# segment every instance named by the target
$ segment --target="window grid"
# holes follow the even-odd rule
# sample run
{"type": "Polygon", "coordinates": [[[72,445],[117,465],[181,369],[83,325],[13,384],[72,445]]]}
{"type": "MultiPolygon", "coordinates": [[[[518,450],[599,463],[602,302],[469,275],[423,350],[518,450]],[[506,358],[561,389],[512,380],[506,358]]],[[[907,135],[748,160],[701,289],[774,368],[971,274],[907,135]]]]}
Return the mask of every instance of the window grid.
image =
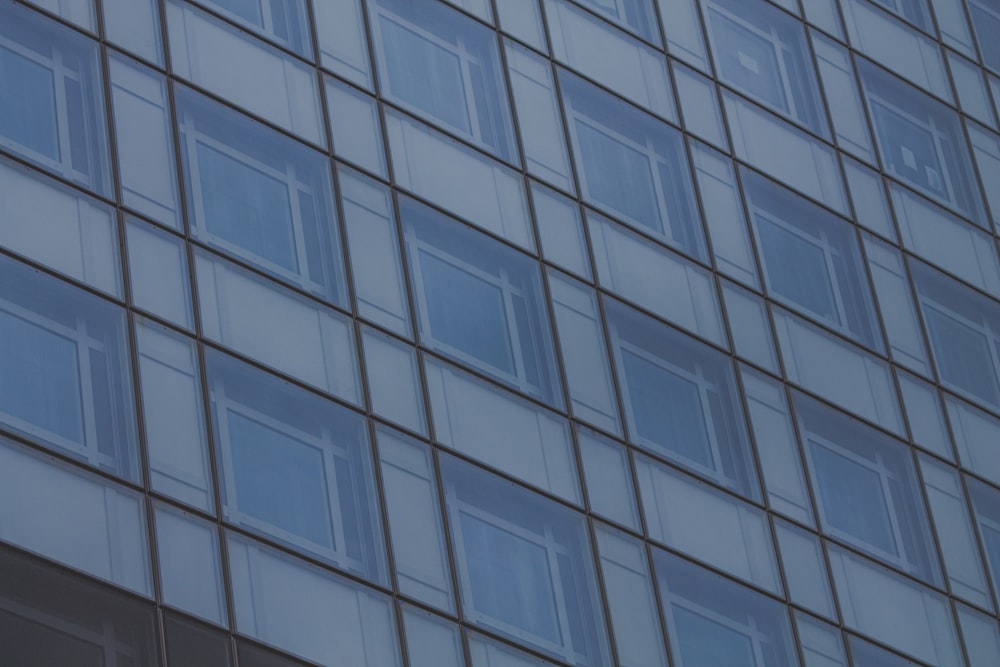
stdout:
{"type": "MultiPolygon", "coordinates": [[[[140,317],[155,320],[163,326],[171,329],[172,330],[176,330],[189,336],[188,332],[184,332],[180,330],[174,325],[169,322],[159,320],[156,314],[153,313],[141,312],[141,314],[131,302],[130,289],[126,280],[125,295],[126,293],[125,305],[129,308],[130,312],[134,313],[136,317],[130,317],[130,320],[140,317]]],[[[39,270],[46,273],[50,273],[59,277],[64,278],[58,271],[55,271],[50,267],[30,256],[25,256],[15,252],[4,246],[0,251],[4,256],[16,259],[18,261],[25,261],[35,267],[39,270]]],[[[148,498],[156,498],[158,501],[170,503],[176,502],[153,491],[145,490],[145,492],[148,498]]],[[[113,480],[117,483],[127,486],[132,484],[126,480],[122,480],[118,479],[109,473],[99,471],[98,474],[106,477],[111,480],[113,480]]],[[[366,409],[365,412],[369,419],[379,423],[383,423],[385,419],[375,413],[370,409],[366,409]]],[[[419,602],[405,597],[397,592],[398,593],[393,593],[394,597],[398,599],[405,599],[408,603],[420,605],[419,602]]],[[[199,334],[195,336],[199,346],[206,346],[214,347],[213,344],[205,342],[199,334]]],[[[185,234],[185,241],[189,244],[189,248],[197,245],[197,241],[190,238],[189,235],[185,234]]],[[[5,437],[21,442],[24,441],[15,434],[5,434],[5,437]]],[[[996,360],[992,358],[996,356],[996,351],[991,352],[991,362],[996,366],[996,360]]],[[[442,451],[449,451],[434,443],[431,443],[433,447],[442,451]]],[[[939,390],[943,391],[940,380],[934,379],[939,390]]],[[[379,329],[379,331],[387,335],[397,337],[391,332],[384,331],[383,329],[379,329]]],[[[25,160],[15,155],[11,158],[20,162],[25,162],[25,160]]],[[[997,482],[989,478],[984,478],[984,481],[993,484],[997,484],[997,482]]],[[[500,637],[493,637],[502,642],[507,642],[511,640],[500,637]]],[[[81,288],[89,292],[93,292],[86,285],[80,285],[81,288]]],[[[56,452],[56,456],[59,458],[66,459],[65,455],[56,452]]],[[[226,524],[228,530],[238,530],[238,528],[226,524]]],[[[208,518],[212,520],[219,520],[214,516],[205,515],[205,518],[208,518]]],[[[115,47],[111,45],[106,45],[104,50],[111,49],[115,49],[115,47]]],[[[552,502],[562,502],[553,497],[548,499],[552,502]]],[[[371,326],[376,327],[378,326],[366,321],[366,326],[371,326]]],[[[58,19],[46,17],[45,21],[53,21],[58,19]]],[[[188,277],[192,284],[194,283],[194,275],[188,277]]],[[[598,14],[594,13],[595,20],[601,20],[598,14]]],[[[379,104],[388,104],[379,97],[379,104]]],[[[929,334],[921,332],[920,335],[926,338],[929,334]]],[[[109,118],[112,116],[110,109],[106,112],[109,118]]],[[[197,513],[197,510],[193,510],[192,508],[184,508],[188,511],[192,511],[197,513]]],[[[402,628],[401,621],[397,621],[398,628],[402,628]]],[[[973,188],[978,188],[978,183],[972,183],[973,188]]],[[[60,118],[60,123],[65,123],[65,118],[60,118]]],[[[60,133],[60,136],[66,137],[68,133],[60,133]]],[[[628,452],[633,451],[626,445],[622,445],[626,447],[628,452]]],[[[374,179],[378,179],[378,175],[370,175],[374,179]]],[[[254,363],[254,359],[246,359],[252,364],[254,363]]],[[[654,26],[654,30],[658,31],[660,26],[654,26]]],[[[102,298],[108,300],[107,295],[101,295],[102,298]]],[[[137,369],[137,364],[133,363],[132,367],[137,369]]],[[[972,469],[972,474],[978,474],[978,472],[972,469]]],[[[154,576],[153,580],[158,582],[158,577],[154,576]]],[[[505,73],[501,72],[498,76],[505,76],[505,73]]],[[[399,339],[403,342],[409,342],[402,338],[399,339]]],[[[969,503],[968,499],[966,498],[965,504],[968,505],[969,503]]],[[[312,29],[314,34],[316,29],[313,25],[312,29]]],[[[577,200],[577,205],[581,205],[583,204],[577,200]]],[[[996,238],[995,232],[992,232],[994,239],[996,238]]],[[[411,309],[412,311],[412,297],[410,298],[411,304],[411,309]]],[[[203,378],[201,381],[203,386],[205,381],[203,378]]],[[[137,486],[136,490],[144,490],[137,486]]],[[[607,291],[600,288],[596,288],[601,291],[607,291]]],[[[571,655],[566,659],[571,661],[571,655]]],[[[35,12],[40,16],[43,15],[39,12],[35,12]]],[[[164,26],[163,30],[165,35],[166,28],[164,26]]],[[[195,316],[197,320],[198,316],[196,311],[195,316]]],[[[296,554],[297,556],[302,557],[302,554],[296,554]]],[[[898,650],[892,647],[888,647],[893,650],[898,650]]],[[[348,281],[350,282],[352,278],[348,277],[348,281]]],[[[454,578],[455,575],[453,570],[452,577],[454,578]]],[[[306,61],[313,65],[312,61],[306,61]]],[[[908,251],[904,251],[904,254],[908,254],[908,251]]],[[[970,286],[970,289],[976,289],[976,288],[970,286]]],[[[516,483],[520,483],[515,480],[511,480],[516,483]]],[[[308,555],[304,558],[308,561],[308,555]]],[[[340,202],[337,203],[338,207],[340,207],[340,202]]],[[[127,268],[126,266],[126,275],[128,275],[127,268]]],[[[717,86],[720,84],[715,80],[717,86]]],[[[2,239],[0,239],[0,243],[3,243],[2,239]]],[[[772,335],[769,331],[767,335],[772,335]]],[[[225,546],[222,546],[223,550],[225,550],[225,546]]],[[[459,612],[459,617],[461,617],[461,612],[459,612]]],[[[99,97],[103,100],[104,96],[99,97]]],[[[592,261],[589,257],[588,262],[592,261]]],[[[758,267],[758,272],[759,274],[760,267],[758,267]]],[[[231,600],[230,602],[230,608],[232,605],[231,600]]],[[[965,139],[963,133],[963,142],[965,139]]],[[[293,383],[296,381],[290,379],[293,383]]],[[[539,261],[545,262],[544,259],[539,261]]],[[[426,394],[426,387],[424,387],[425,392],[426,394]]],[[[371,39],[371,35],[369,35],[369,39],[371,39]]],[[[175,125],[175,131],[177,128],[175,123],[175,125]]],[[[818,137],[818,139],[822,139],[822,137],[818,137]]],[[[524,178],[528,178],[525,174],[524,178]]],[[[342,216],[338,216],[342,220],[342,216]]],[[[405,261],[405,259],[401,259],[401,261],[405,261]]],[[[100,10],[97,14],[100,15],[100,10]]],[[[209,394],[205,393],[206,397],[209,394]]],[[[622,399],[627,401],[627,398],[622,399]]],[[[607,613],[604,614],[607,618],[607,613]]],[[[36,10],[29,10],[33,12],[36,10]]],[[[25,443],[30,445],[32,443],[25,443]]],[[[504,471],[497,471],[502,473],[504,471]]],[[[466,620],[462,622],[467,622],[467,618],[466,620]]],[[[714,261],[713,263],[713,269],[714,267],[714,261]]],[[[602,317],[604,316],[600,315],[598,316],[602,317]]],[[[413,435],[419,435],[418,433],[413,435]]],[[[613,435],[612,433],[607,435],[613,435]]],[[[90,438],[88,435],[88,441],[90,438]]],[[[595,517],[593,520],[597,520],[595,517]]],[[[640,534],[639,537],[643,537],[640,534]]],[[[391,593],[393,591],[387,591],[391,593]]],[[[758,659],[762,661],[762,658],[758,659]]],[[[428,420],[430,421],[429,415],[428,420]]],[[[557,340],[557,345],[559,344],[557,340]]],[[[563,383],[565,386],[565,381],[563,383]]],[[[426,351],[424,351],[425,355],[426,351]]]]}

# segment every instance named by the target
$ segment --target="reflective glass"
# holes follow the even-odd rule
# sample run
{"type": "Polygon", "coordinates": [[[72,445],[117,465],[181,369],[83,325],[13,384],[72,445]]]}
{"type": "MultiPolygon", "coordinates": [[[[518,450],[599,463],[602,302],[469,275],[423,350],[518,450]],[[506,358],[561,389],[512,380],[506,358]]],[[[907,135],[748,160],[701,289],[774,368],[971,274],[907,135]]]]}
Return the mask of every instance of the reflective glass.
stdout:
{"type": "Polygon", "coordinates": [[[305,57],[312,59],[306,0],[201,0],[202,3],[214,8],[233,20],[305,57]]]}
{"type": "Polygon", "coordinates": [[[1000,33],[1000,3],[996,0],[969,0],[968,5],[973,24],[978,40],[983,62],[989,67],[1000,72],[1000,43],[995,36],[1000,33]]]}

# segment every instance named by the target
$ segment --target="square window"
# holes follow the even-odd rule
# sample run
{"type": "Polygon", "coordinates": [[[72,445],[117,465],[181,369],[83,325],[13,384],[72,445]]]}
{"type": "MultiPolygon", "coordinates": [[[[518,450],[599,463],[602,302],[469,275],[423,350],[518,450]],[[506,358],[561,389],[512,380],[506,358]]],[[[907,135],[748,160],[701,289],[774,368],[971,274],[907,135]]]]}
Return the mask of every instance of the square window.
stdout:
{"type": "Polygon", "coordinates": [[[347,570],[381,581],[385,575],[370,453],[362,418],[332,403],[213,351],[207,358],[213,431],[219,454],[224,518],[347,570]]]}
{"type": "Polygon", "coordinates": [[[477,369],[508,386],[551,403],[560,402],[554,359],[551,328],[541,289],[541,279],[535,260],[410,200],[402,200],[401,207],[409,264],[419,318],[421,339],[425,344],[459,362],[477,369]]]}
{"type": "Polygon", "coordinates": [[[609,659],[593,564],[583,516],[459,460],[448,457],[441,460],[451,534],[467,620],[574,665],[604,665],[609,659]]]}

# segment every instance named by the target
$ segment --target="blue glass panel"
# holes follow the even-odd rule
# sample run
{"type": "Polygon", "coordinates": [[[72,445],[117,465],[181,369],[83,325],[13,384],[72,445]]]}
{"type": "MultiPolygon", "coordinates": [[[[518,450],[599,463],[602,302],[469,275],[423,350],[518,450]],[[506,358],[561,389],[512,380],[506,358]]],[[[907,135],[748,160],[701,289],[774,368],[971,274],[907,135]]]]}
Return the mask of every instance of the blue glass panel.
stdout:
{"type": "Polygon", "coordinates": [[[696,613],[680,607],[674,607],[674,623],[677,630],[677,640],[684,665],[693,667],[725,665],[729,667],[756,667],[757,663],[753,652],[753,645],[750,636],[701,614],[696,613]]]}
{"type": "Polygon", "coordinates": [[[4,82],[0,89],[0,134],[12,138],[29,149],[56,161],[60,159],[53,73],[50,69],[10,49],[0,46],[0,81],[4,82]]]}

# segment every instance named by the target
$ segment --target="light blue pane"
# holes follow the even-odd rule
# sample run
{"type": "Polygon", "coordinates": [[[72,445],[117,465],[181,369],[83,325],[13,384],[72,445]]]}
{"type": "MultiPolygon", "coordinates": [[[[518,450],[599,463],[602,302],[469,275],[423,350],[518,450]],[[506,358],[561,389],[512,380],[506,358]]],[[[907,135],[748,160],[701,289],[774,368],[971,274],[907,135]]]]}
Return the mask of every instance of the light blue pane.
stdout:
{"type": "Polygon", "coordinates": [[[0,309],[0,411],[13,417],[16,422],[24,421],[22,428],[34,427],[79,444],[84,442],[83,410],[81,405],[78,349],[74,341],[0,309]]]}
{"type": "Polygon", "coordinates": [[[421,252],[420,266],[430,328],[438,340],[508,373],[514,372],[508,335],[509,330],[503,292],[500,287],[429,253],[421,252]]]}
{"type": "Polygon", "coordinates": [[[553,595],[553,583],[546,550],[542,546],[467,513],[460,513],[463,546],[468,565],[468,575],[472,592],[472,603],[475,609],[520,629],[540,636],[555,643],[561,642],[557,612],[553,595]]]}
{"type": "Polygon", "coordinates": [[[929,335],[937,364],[942,380],[956,385],[984,400],[995,405],[999,402],[996,371],[991,362],[990,343],[982,329],[975,327],[928,304],[924,310],[929,335]]]}
{"type": "Polygon", "coordinates": [[[790,109],[780,77],[779,61],[772,41],[716,11],[710,11],[709,16],[715,39],[725,46],[719,47],[720,55],[718,64],[722,77],[730,81],[753,96],[778,109],[787,113],[790,109]]]}
{"type": "Polygon", "coordinates": [[[58,161],[60,157],[53,74],[51,70],[8,48],[0,47],[0,80],[3,84],[0,88],[0,134],[47,158],[58,161]]]}
{"type": "Polygon", "coordinates": [[[897,549],[893,535],[880,478],[877,472],[812,441],[811,448],[825,520],[831,528],[845,532],[890,554],[897,555],[897,549]]]}
{"type": "Polygon", "coordinates": [[[988,66],[1000,73],[1000,40],[996,39],[1000,31],[1000,8],[994,0],[970,0],[968,4],[983,61],[988,66]]]}
{"type": "Polygon", "coordinates": [[[622,351],[622,359],[638,436],[658,447],[663,448],[710,469],[716,468],[711,449],[698,385],[632,352],[622,351]]]}
{"type": "Polygon", "coordinates": [[[647,40],[659,43],[659,37],[651,4],[651,0],[581,0],[582,4],[586,4],[616,22],[647,40]]]}
{"type": "Polygon", "coordinates": [[[231,412],[229,416],[229,428],[238,506],[245,513],[332,549],[336,548],[331,530],[328,495],[321,451],[242,415],[231,412]]]}
{"type": "Polygon", "coordinates": [[[704,615],[692,612],[682,607],[674,606],[674,622],[677,632],[677,640],[685,667],[714,667],[722,665],[729,667],[756,667],[757,663],[754,654],[754,648],[749,636],[704,615]]]}
{"type": "Polygon", "coordinates": [[[197,149],[202,188],[206,225],[209,231],[225,240],[232,242],[293,272],[297,270],[290,215],[290,205],[287,186],[276,179],[217,150],[199,143],[197,149]]]}
{"type": "Polygon", "coordinates": [[[775,291],[821,316],[835,321],[839,319],[831,287],[831,281],[822,247],[774,223],[763,216],[757,215],[756,221],[770,286],[775,291]]]}

